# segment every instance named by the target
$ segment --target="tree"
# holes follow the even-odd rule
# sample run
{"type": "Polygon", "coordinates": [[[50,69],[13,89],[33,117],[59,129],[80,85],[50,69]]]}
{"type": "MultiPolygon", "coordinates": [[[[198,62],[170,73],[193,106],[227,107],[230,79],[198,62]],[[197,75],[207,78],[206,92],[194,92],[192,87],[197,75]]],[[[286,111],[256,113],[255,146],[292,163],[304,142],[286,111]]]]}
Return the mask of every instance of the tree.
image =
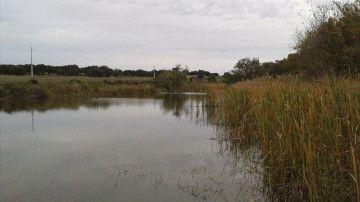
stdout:
{"type": "Polygon", "coordinates": [[[95,77],[108,77],[112,75],[113,74],[113,70],[106,66],[99,66],[101,67],[95,66],[90,66],[83,68],[83,72],[84,72],[86,76],[95,77]]]}
{"type": "Polygon", "coordinates": [[[299,55],[300,66],[304,73],[309,76],[313,76],[317,77],[326,74],[336,75],[355,74],[359,72],[360,64],[360,1],[358,0],[352,3],[334,3],[330,5],[319,7],[314,13],[314,15],[307,28],[302,32],[298,33],[298,38],[296,46],[296,50],[299,55]]]}
{"type": "Polygon", "coordinates": [[[227,84],[229,84],[237,82],[237,80],[234,75],[229,72],[225,72],[222,78],[222,81],[227,84]]]}
{"type": "Polygon", "coordinates": [[[267,75],[275,76],[279,76],[281,75],[297,73],[298,69],[298,54],[294,53],[290,54],[289,53],[288,57],[281,60],[278,60],[274,62],[266,62],[261,64],[261,68],[263,73],[267,75]]]}
{"type": "Polygon", "coordinates": [[[181,64],[176,64],[178,65],[174,65],[176,66],[172,68],[172,71],[181,71],[182,67],[181,69],[181,64]]]}
{"type": "Polygon", "coordinates": [[[215,75],[211,75],[207,77],[207,81],[211,83],[216,83],[217,81],[217,77],[215,75]]]}
{"type": "Polygon", "coordinates": [[[233,76],[234,77],[229,80],[234,81],[239,81],[248,79],[252,79],[256,77],[259,77],[262,73],[261,69],[261,65],[259,61],[259,59],[255,58],[252,59],[248,58],[244,58],[240,60],[239,60],[231,72],[233,76]]]}
{"type": "Polygon", "coordinates": [[[155,82],[158,87],[165,88],[168,92],[172,92],[178,90],[180,90],[186,80],[186,75],[182,72],[180,68],[174,68],[173,70],[169,71],[164,71],[156,78],[155,82]]]}

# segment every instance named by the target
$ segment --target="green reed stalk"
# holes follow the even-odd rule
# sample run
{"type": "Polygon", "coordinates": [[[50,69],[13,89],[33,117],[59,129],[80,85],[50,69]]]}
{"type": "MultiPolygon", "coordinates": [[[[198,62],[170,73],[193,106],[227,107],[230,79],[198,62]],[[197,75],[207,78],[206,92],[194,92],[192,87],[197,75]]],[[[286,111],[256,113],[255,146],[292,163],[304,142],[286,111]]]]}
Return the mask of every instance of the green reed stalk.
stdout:
{"type": "Polygon", "coordinates": [[[360,134],[360,84],[359,80],[325,78],[316,82],[303,82],[293,78],[284,78],[282,79],[262,79],[258,81],[240,83],[232,87],[218,96],[218,102],[221,107],[222,116],[225,124],[241,130],[235,135],[255,135],[260,141],[264,159],[265,181],[279,199],[304,199],[312,201],[327,200],[359,200],[360,134]]]}

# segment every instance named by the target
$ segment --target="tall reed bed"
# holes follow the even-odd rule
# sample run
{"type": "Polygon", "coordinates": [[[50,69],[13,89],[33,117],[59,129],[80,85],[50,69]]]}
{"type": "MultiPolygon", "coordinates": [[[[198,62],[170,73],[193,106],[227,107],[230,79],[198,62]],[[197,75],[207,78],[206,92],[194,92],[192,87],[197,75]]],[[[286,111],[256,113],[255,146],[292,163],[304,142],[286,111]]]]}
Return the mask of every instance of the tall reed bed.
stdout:
{"type": "MultiPolygon", "coordinates": [[[[181,91],[184,92],[200,92],[200,93],[212,91],[210,92],[219,92],[223,89],[224,89],[226,85],[223,83],[211,83],[199,81],[192,81],[190,82],[186,82],[182,88],[181,91]]],[[[211,93],[210,95],[212,95],[211,93]]]]}
{"type": "Polygon", "coordinates": [[[264,160],[265,182],[276,199],[295,199],[315,201],[331,200],[360,201],[360,79],[326,78],[319,81],[302,81],[296,78],[288,77],[280,79],[263,78],[257,81],[241,82],[221,92],[215,90],[211,93],[219,107],[220,113],[224,124],[237,129],[236,136],[254,136],[258,138],[264,160]]]}

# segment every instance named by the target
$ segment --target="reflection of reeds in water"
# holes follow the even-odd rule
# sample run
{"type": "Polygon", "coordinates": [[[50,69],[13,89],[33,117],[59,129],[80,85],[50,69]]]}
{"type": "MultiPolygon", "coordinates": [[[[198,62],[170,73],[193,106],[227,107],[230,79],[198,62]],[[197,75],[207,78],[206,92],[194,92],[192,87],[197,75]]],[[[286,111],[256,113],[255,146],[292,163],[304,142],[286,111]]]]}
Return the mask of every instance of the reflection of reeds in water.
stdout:
{"type": "Polygon", "coordinates": [[[219,96],[214,96],[220,114],[222,118],[221,122],[225,127],[237,129],[231,138],[257,139],[261,149],[265,171],[264,175],[266,184],[271,188],[274,199],[314,200],[344,200],[353,201],[360,200],[360,159],[360,83],[358,79],[332,79],[326,78],[316,82],[309,82],[300,81],[294,78],[285,78],[283,79],[265,79],[240,83],[220,93],[216,92],[219,96]]]}
{"type": "MultiPolygon", "coordinates": [[[[232,159],[226,161],[221,171],[215,175],[211,172],[207,172],[208,168],[202,167],[189,169],[179,174],[179,180],[176,185],[179,191],[183,192],[191,196],[202,200],[215,198],[225,200],[232,198],[245,196],[238,196],[240,192],[245,195],[244,190],[250,193],[248,184],[259,184],[259,177],[254,178],[259,172],[255,172],[255,168],[259,170],[259,164],[252,164],[260,157],[250,153],[260,153],[254,149],[255,143],[243,138],[237,138],[232,134],[238,131],[229,129],[231,128],[222,127],[220,123],[217,128],[217,137],[213,139],[218,147],[219,153],[225,157],[232,159]],[[245,159],[254,159],[245,166],[239,162],[245,159]],[[238,176],[243,176],[242,179],[238,179],[234,180],[238,176]],[[241,186],[241,190],[234,189],[241,186]]],[[[153,102],[158,104],[165,112],[169,112],[175,116],[183,117],[198,125],[209,125],[216,123],[217,117],[218,109],[213,106],[209,102],[207,95],[172,95],[167,97],[161,96],[163,100],[159,99],[106,99],[108,98],[101,99],[57,100],[51,100],[40,102],[31,102],[15,104],[9,106],[9,112],[20,110],[33,110],[42,111],[58,109],[67,109],[76,110],[82,107],[94,109],[106,109],[112,106],[135,105],[142,106],[153,102]]],[[[137,177],[145,181],[150,181],[153,186],[155,192],[165,191],[168,183],[176,183],[167,177],[165,177],[162,172],[152,172],[146,171],[141,161],[138,169],[131,169],[115,160],[114,171],[114,190],[117,190],[126,185],[125,178],[137,177]]],[[[253,188],[251,192],[259,190],[253,188]]]]}
{"type": "Polygon", "coordinates": [[[216,122],[212,120],[215,116],[214,115],[214,108],[209,102],[209,96],[205,94],[186,95],[178,94],[172,95],[174,94],[168,95],[164,94],[159,97],[162,101],[161,108],[165,113],[171,113],[175,116],[179,118],[183,117],[187,119],[191,122],[197,125],[207,126],[212,125],[216,122]]]}

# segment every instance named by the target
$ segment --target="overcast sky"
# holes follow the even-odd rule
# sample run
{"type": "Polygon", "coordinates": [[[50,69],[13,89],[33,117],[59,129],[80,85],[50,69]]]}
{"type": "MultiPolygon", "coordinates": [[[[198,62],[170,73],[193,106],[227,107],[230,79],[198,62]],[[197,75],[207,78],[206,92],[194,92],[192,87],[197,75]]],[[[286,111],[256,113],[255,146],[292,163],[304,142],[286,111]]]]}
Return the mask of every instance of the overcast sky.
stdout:
{"type": "Polygon", "coordinates": [[[287,56],[292,50],[295,30],[300,27],[303,20],[309,9],[309,3],[303,0],[154,0],[1,0],[1,64],[20,64],[29,63],[29,47],[34,46],[34,63],[58,65],[68,64],[89,65],[107,65],[113,68],[132,69],[142,68],[150,69],[154,66],[161,68],[171,67],[178,63],[188,66],[192,69],[206,69],[210,71],[221,73],[231,69],[238,59],[245,57],[259,57],[261,61],[266,61],[280,59],[287,56]]]}

